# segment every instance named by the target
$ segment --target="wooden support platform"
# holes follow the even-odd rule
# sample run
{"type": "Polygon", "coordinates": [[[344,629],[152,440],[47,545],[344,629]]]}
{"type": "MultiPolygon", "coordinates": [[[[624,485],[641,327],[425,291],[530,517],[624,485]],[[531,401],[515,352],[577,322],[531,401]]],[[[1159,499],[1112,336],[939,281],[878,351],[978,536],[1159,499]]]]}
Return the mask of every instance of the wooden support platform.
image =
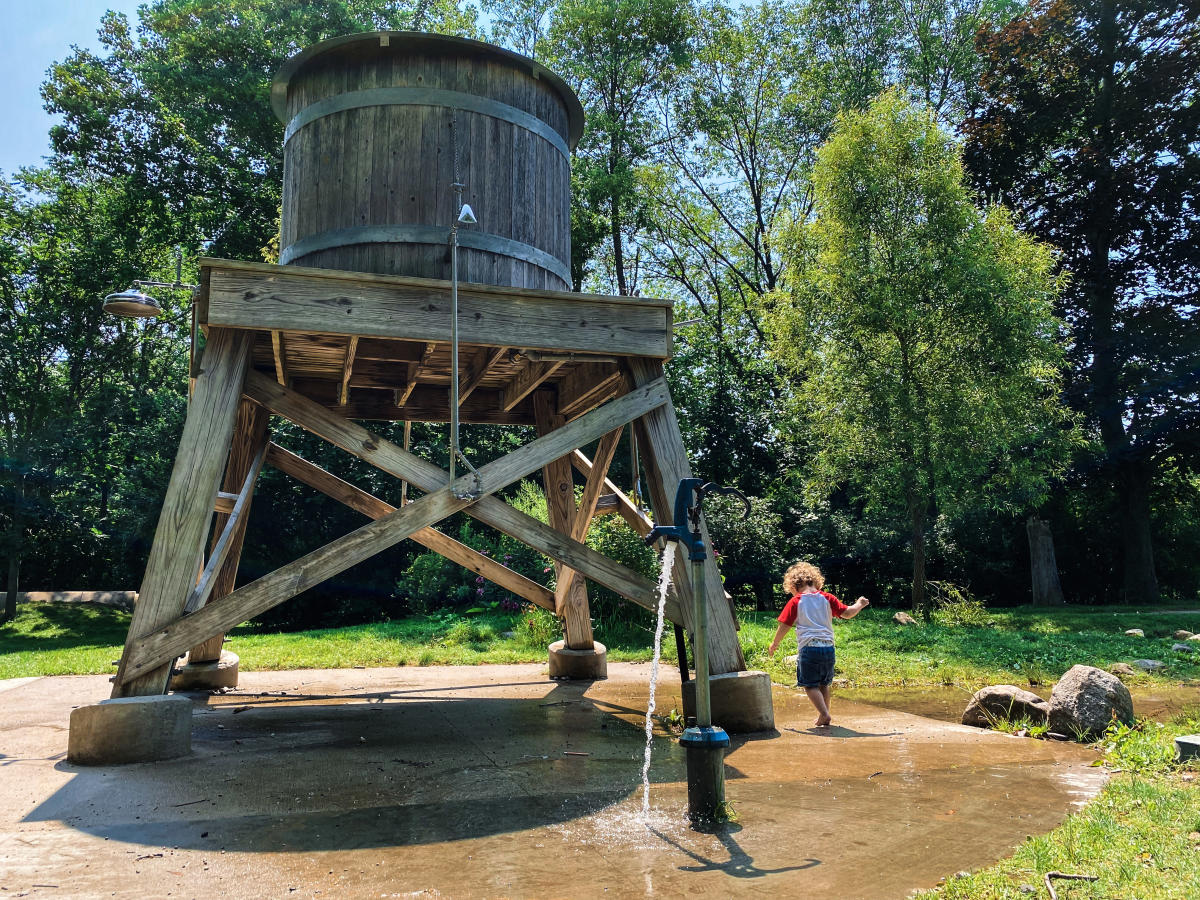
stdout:
{"type": "MultiPolygon", "coordinates": [[[[654,582],[586,546],[585,539],[592,516],[615,511],[643,536],[651,523],[606,475],[623,433],[638,433],[657,518],[666,522],[677,479],[690,473],[661,367],[671,346],[671,306],[661,301],[470,285],[459,288],[460,378],[459,417],[464,424],[536,425],[539,437],[479,469],[482,496],[463,498],[470,475],[449,486],[446,471],[369,431],[355,420],[449,421],[449,283],[443,281],[206,259],[202,261],[197,320],[208,341],[196,368],[195,391],[137,607],[114,685],[114,697],[163,693],[173,660],[189,648],[216,648],[224,631],[407,537],[561,617],[568,648],[587,651],[593,642],[584,580],[595,582],[652,611],[657,605],[654,582]],[[233,580],[255,482],[262,465],[269,465],[367,516],[371,522],[235,591],[233,580]],[[267,419],[280,416],[388,473],[422,494],[396,508],[270,441],[267,419]],[[555,590],[530,580],[434,529],[435,524],[459,510],[552,558],[558,574],[555,590]],[[495,495],[507,484],[542,471],[552,516],[549,525],[531,518],[495,495]],[[594,460],[579,449],[594,444],[594,460]],[[207,562],[200,551],[211,540],[207,562]]],[[[709,593],[713,673],[745,668],[714,564],[709,593]]],[[[667,617],[688,625],[686,566],[676,565],[676,591],[667,604],[667,617]]]]}

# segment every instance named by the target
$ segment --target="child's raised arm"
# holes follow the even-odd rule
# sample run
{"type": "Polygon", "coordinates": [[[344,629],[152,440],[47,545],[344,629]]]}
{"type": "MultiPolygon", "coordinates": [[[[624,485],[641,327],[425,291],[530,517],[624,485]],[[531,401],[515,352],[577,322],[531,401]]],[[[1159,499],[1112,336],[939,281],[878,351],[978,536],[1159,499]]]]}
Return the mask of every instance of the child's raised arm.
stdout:
{"type": "Polygon", "coordinates": [[[840,618],[844,619],[848,619],[852,618],[865,608],[870,605],[870,601],[864,596],[860,596],[853,604],[849,605],[841,615],[840,618]]]}

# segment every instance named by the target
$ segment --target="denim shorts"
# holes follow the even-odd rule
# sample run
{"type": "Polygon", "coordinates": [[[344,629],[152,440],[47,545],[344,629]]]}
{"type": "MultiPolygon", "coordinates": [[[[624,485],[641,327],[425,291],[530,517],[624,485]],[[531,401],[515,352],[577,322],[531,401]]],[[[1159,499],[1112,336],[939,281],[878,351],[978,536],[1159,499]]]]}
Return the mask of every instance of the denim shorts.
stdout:
{"type": "Polygon", "coordinates": [[[801,648],[797,662],[797,685],[805,688],[829,686],[833,681],[835,661],[835,651],[832,645],[811,644],[801,648]]]}

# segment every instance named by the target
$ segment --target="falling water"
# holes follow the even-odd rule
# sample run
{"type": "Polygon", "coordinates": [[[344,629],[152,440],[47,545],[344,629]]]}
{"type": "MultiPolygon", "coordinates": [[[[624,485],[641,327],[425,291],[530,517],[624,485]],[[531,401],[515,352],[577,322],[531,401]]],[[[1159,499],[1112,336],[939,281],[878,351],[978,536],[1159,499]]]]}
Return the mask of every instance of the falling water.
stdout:
{"type": "Polygon", "coordinates": [[[648,822],[650,810],[649,793],[649,776],[653,731],[653,716],[656,706],[656,691],[661,653],[661,646],[664,627],[665,604],[675,558],[674,547],[668,543],[663,552],[660,577],[658,584],[658,601],[654,648],[649,688],[649,700],[645,720],[645,730],[646,740],[642,772],[643,791],[642,806],[643,821],[648,822]]]}

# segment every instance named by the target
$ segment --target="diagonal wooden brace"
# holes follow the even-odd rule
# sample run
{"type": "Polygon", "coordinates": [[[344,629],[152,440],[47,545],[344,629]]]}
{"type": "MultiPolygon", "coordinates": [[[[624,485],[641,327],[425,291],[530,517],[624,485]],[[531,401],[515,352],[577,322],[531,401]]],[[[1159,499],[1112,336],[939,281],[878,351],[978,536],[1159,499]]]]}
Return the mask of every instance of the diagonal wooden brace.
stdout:
{"type": "MultiPolygon", "coordinates": [[[[251,371],[246,380],[246,393],[254,401],[359,458],[426,491],[436,490],[445,484],[448,474],[439,467],[403,450],[385,439],[257,373],[251,371]]],[[[623,597],[652,611],[658,607],[654,582],[494,497],[483,497],[464,510],[466,514],[521,541],[541,553],[572,568],[623,597]]],[[[667,615],[673,622],[681,622],[682,612],[673,598],[668,598],[667,615]]],[[[659,389],[646,401],[661,404],[667,387],[660,379],[659,389]]],[[[591,411],[588,416],[603,412],[608,406],[591,411]]],[[[624,402],[631,394],[616,400],[614,404],[624,402]]]]}
{"type": "MultiPolygon", "coordinates": [[[[128,642],[119,680],[130,680],[159,668],[208,635],[231,628],[403,540],[415,532],[479,501],[456,497],[468,487],[469,475],[451,483],[306,555],[208,605],[192,615],[182,617],[128,642]]],[[[508,454],[478,469],[478,485],[485,497],[572,451],[575,447],[595,440],[619,425],[656,408],[667,400],[665,384],[646,386],[508,454]]]]}

